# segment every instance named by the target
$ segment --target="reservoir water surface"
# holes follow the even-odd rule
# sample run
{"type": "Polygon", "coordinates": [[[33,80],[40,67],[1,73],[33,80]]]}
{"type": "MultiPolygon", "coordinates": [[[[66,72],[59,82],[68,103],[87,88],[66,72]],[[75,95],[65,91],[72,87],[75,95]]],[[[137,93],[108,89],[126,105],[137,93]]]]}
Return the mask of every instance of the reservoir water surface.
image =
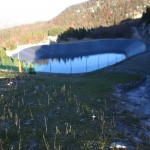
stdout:
{"type": "Polygon", "coordinates": [[[126,57],[124,54],[107,53],[103,53],[105,54],[99,54],[86,56],[71,58],[65,59],[57,58],[53,59],[49,58],[50,59],[44,59],[33,62],[35,71],[38,72],[55,73],[76,74],[74,73],[84,73],[93,71],[109,66],[117,63],[127,58],[126,57]]]}

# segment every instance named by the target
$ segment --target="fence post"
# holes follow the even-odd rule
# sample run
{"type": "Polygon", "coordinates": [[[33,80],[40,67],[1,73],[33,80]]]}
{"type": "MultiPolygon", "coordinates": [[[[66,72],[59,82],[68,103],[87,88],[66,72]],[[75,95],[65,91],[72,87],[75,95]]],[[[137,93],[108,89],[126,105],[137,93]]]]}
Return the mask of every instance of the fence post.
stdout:
{"type": "Polygon", "coordinates": [[[109,66],[109,53],[107,53],[107,66],[109,66]]]}
{"type": "Polygon", "coordinates": [[[20,60],[19,59],[18,65],[18,69],[20,74],[22,74],[22,68],[20,60]]]}
{"type": "Polygon", "coordinates": [[[100,54],[98,57],[98,70],[100,67],[99,60],[100,58],[100,54]]]}
{"type": "Polygon", "coordinates": [[[19,56],[19,52],[18,54],[18,70],[21,75],[22,73],[22,69],[21,62],[19,56]]]}
{"type": "Polygon", "coordinates": [[[50,63],[50,74],[51,72],[51,59],[49,59],[50,63]]]}
{"type": "Polygon", "coordinates": [[[116,64],[117,62],[117,54],[116,56],[116,64]]]}
{"type": "Polygon", "coordinates": [[[86,58],[86,74],[87,72],[87,56],[86,58]]]}
{"type": "Polygon", "coordinates": [[[72,75],[72,69],[71,58],[70,61],[71,73],[72,75]]]}

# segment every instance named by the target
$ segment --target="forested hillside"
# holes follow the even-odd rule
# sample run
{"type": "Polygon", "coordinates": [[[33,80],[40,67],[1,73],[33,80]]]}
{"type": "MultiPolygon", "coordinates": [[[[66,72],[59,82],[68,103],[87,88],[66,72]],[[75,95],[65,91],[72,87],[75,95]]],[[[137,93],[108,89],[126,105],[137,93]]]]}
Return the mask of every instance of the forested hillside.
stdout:
{"type": "MultiPolygon", "coordinates": [[[[96,29],[100,29],[97,27],[103,27],[107,30],[108,25],[109,26],[113,26],[118,24],[122,21],[129,18],[131,19],[140,18],[145,10],[146,9],[146,5],[150,4],[150,0],[110,0],[90,0],[88,1],[80,4],[74,5],[70,7],[65,10],[59,15],[53,19],[47,22],[40,22],[33,24],[25,25],[9,29],[1,30],[0,33],[0,45],[6,48],[7,49],[12,49],[16,48],[17,44],[37,43],[46,39],[47,35],[54,35],[59,34],[64,31],[71,27],[76,29],[85,27],[85,29],[96,28],[94,35],[91,35],[97,38],[101,32],[96,29]]],[[[130,23],[134,25],[140,21],[134,22],[134,23],[130,21],[130,23]]],[[[114,37],[117,36],[116,34],[114,37]]],[[[118,28],[115,29],[118,30],[118,28]]]]}
{"type": "Polygon", "coordinates": [[[54,25],[56,24],[65,27],[83,27],[83,26],[87,28],[93,27],[104,26],[109,26],[120,23],[120,21],[124,20],[128,18],[132,18],[133,19],[141,17],[142,13],[150,2],[149,0],[110,0],[88,0],[90,1],[81,4],[75,5],[66,9],[58,16],[49,22],[51,25],[52,21],[54,25]]]}

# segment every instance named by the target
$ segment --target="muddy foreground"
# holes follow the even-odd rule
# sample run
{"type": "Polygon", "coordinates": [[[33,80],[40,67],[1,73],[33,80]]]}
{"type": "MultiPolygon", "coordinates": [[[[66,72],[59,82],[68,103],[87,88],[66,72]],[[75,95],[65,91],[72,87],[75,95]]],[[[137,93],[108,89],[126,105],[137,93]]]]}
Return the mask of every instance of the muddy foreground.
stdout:
{"type": "Polygon", "coordinates": [[[116,120],[117,124],[116,123],[117,128],[121,133],[123,137],[121,141],[117,141],[124,143],[127,147],[127,149],[133,150],[136,148],[140,150],[148,150],[150,146],[150,47],[148,43],[147,46],[147,52],[129,59],[112,68],[107,70],[125,72],[142,75],[143,79],[140,81],[136,83],[128,84],[119,84],[114,87],[113,98],[118,101],[115,107],[117,117],[119,118],[116,120]]]}

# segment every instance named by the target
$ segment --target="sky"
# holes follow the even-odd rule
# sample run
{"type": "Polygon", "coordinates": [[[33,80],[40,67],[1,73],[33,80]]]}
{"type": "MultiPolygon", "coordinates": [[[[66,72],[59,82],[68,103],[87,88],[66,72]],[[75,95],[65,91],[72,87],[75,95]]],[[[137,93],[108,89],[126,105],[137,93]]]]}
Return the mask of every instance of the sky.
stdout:
{"type": "Polygon", "coordinates": [[[16,23],[23,22],[27,23],[39,21],[44,21],[49,20],[56,16],[67,7],[71,5],[86,1],[88,0],[0,0],[0,26],[4,26],[8,21],[11,26],[11,21],[12,23],[12,24],[16,22],[16,23]]]}

